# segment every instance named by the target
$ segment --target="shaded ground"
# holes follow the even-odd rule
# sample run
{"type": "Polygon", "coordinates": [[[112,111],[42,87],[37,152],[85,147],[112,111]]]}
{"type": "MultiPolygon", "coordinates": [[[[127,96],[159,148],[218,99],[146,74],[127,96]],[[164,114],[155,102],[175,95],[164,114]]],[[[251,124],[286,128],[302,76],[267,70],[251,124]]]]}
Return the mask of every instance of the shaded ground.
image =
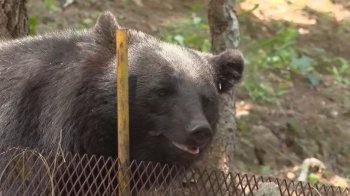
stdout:
{"type": "MultiPolygon", "coordinates": [[[[280,97],[280,105],[259,104],[252,101],[245,90],[239,86],[237,90],[237,110],[238,114],[250,113],[239,117],[238,121],[239,127],[236,147],[237,171],[259,174],[270,174],[285,178],[288,172],[295,172],[295,166],[300,165],[305,158],[315,157],[324,162],[328,169],[342,176],[350,175],[350,146],[348,145],[350,137],[350,86],[337,82],[325,70],[329,65],[325,61],[322,66],[316,67],[317,71],[321,73],[319,86],[313,86],[302,76],[298,74],[291,74],[290,82],[292,86],[287,94],[280,97]]],[[[237,12],[242,13],[253,8],[255,3],[259,3],[259,8],[241,18],[241,34],[250,36],[253,43],[255,39],[270,38],[280,29],[281,25],[296,29],[300,32],[295,47],[322,48],[327,52],[316,58],[321,62],[322,57],[341,57],[350,61],[350,2],[346,0],[334,0],[333,2],[325,0],[314,1],[309,3],[299,0],[291,0],[289,4],[284,1],[247,0],[236,5],[237,12]]],[[[138,29],[157,36],[162,35],[162,24],[176,22],[179,18],[190,16],[191,10],[196,2],[192,0],[153,0],[143,1],[143,7],[137,5],[131,1],[121,1],[93,0],[79,1],[70,6],[63,11],[45,11],[45,5],[37,0],[28,1],[29,15],[37,17],[39,23],[36,30],[38,34],[54,29],[91,27],[94,22],[98,12],[109,9],[119,16],[119,22],[124,26],[138,29]]],[[[259,77],[271,79],[277,83],[285,82],[274,71],[264,73],[259,77]]],[[[206,10],[204,9],[196,14],[206,19],[206,10]]],[[[245,51],[245,43],[243,39],[240,47],[245,51]]],[[[290,174],[288,178],[294,178],[290,174]]],[[[205,1],[197,1],[201,3],[205,1]]]]}

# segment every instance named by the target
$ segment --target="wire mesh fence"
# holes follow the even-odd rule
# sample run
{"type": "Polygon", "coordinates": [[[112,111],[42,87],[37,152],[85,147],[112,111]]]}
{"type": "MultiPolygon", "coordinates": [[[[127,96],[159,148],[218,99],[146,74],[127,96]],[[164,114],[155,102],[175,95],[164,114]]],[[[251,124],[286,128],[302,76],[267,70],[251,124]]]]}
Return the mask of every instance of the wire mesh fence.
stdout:
{"type": "Polygon", "coordinates": [[[229,173],[225,173],[220,171],[209,171],[192,168],[186,172],[184,168],[156,163],[136,162],[134,161],[129,164],[121,164],[119,160],[110,158],[75,154],[63,154],[58,151],[39,151],[27,149],[10,148],[0,154],[0,196],[17,196],[21,195],[25,196],[78,195],[90,196],[125,195],[123,191],[129,190],[129,195],[153,195],[157,196],[164,195],[177,195],[181,196],[186,195],[196,196],[203,195],[223,195],[228,196],[239,195],[244,196],[251,195],[255,195],[263,182],[274,182],[281,195],[292,196],[315,195],[349,195],[347,188],[343,188],[323,185],[311,185],[307,183],[297,182],[272,178],[229,173]],[[117,176],[118,172],[124,175],[127,171],[130,179],[127,184],[128,189],[122,190],[118,189],[120,186],[117,176]]]}

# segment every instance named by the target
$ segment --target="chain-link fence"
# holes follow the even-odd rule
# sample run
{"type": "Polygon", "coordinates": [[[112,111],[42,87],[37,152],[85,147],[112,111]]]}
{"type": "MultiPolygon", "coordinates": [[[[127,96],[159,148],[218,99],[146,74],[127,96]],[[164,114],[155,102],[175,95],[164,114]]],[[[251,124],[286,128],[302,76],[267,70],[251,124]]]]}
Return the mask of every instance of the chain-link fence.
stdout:
{"type": "MultiPolygon", "coordinates": [[[[261,183],[266,182],[274,182],[280,195],[318,195],[349,195],[348,190],[344,188],[321,185],[311,185],[307,183],[295,182],[288,180],[284,180],[228,173],[224,173],[220,171],[206,171],[193,168],[185,176],[182,168],[157,163],[133,162],[127,166],[111,158],[83,155],[62,154],[60,151],[55,152],[39,151],[25,149],[11,148],[0,154],[0,196],[22,196],[81,195],[88,196],[92,195],[97,196],[117,195],[120,186],[117,175],[120,171],[123,175],[127,171],[130,179],[127,184],[130,195],[162,195],[166,196],[177,195],[181,196],[188,195],[221,195],[258,195],[257,191],[262,189],[261,183]],[[127,170],[123,170],[124,166],[127,170]]],[[[271,195],[268,192],[264,195],[271,195]]]]}

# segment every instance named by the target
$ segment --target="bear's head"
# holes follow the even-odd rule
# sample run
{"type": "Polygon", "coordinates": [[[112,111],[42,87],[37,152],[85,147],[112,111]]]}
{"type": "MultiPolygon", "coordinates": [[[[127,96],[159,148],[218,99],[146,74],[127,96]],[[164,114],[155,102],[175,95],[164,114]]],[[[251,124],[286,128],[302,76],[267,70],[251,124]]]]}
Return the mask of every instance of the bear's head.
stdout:
{"type": "MultiPolygon", "coordinates": [[[[149,161],[187,166],[196,158],[201,155],[203,151],[211,142],[215,133],[219,115],[218,106],[219,94],[228,92],[241,78],[244,66],[244,60],[242,54],[237,50],[228,50],[216,55],[201,52],[176,45],[163,42],[147,34],[134,30],[127,30],[128,44],[129,88],[130,132],[130,155],[132,160],[149,161]]],[[[105,12],[99,17],[93,30],[94,38],[94,52],[89,56],[93,64],[109,61],[110,78],[114,78],[111,82],[111,91],[115,90],[115,56],[116,52],[115,45],[115,31],[120,28],[114,16],[110,12],[105,12]]]]}

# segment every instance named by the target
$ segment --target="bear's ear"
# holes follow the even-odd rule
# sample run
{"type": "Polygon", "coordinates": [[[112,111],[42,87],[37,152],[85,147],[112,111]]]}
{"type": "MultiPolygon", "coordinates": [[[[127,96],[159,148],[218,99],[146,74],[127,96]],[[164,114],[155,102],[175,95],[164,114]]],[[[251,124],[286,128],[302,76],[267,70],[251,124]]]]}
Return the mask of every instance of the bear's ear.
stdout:
{"type": "Polygon", "coordinates": [[[106,11],[99,16],[93,30],[95,42],[100,45],[104,47],[106,47],[112,51],[116,50],[115,49],[115,38],[116,30],[121,28],[118,23],[115,17],[111,12],[107,11],[106,11]]]}
{"type": "Polygon", "coordinates": [[[241,80],[244,69],[244,58],[242,54],[239,50],[233,49],[229,49],[217,55],[210,56],[209,59],[209,63],[213,68],[216,80],[217,87],[219,93],[224,93],[228,91],[237,83],[241,80]]]}

